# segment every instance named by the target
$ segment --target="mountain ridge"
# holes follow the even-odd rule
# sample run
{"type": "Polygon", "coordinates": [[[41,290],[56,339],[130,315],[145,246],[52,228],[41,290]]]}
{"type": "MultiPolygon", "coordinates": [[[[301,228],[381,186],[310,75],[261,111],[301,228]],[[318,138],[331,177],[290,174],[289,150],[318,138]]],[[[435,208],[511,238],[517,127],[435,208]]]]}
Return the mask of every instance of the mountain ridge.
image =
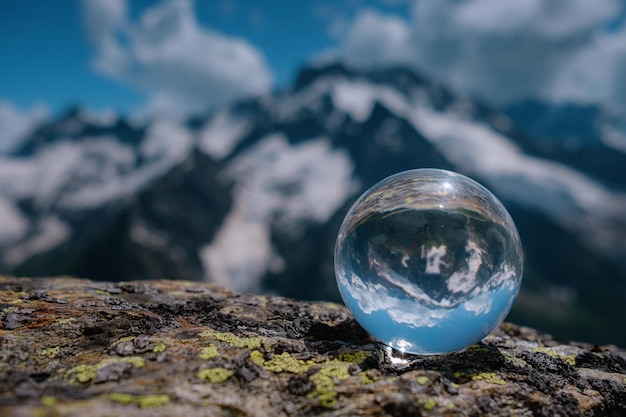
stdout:
{"type": "MultiPolygon", "coordinates": [[[[532,139],[506,115],[401,68],[361,71],[335,64],[303,70],[292,89],[243,101],[182,123],[154,121],[139,126],[119,119],[95,122],[79,111],[70,112],[32,135],[18,153],[0,162],[0,211],[17,220],[0,225],[0,271],[28,275],[72,274],[91,278],[119,276],[121,280],[167,277],[214,281],[239,291],[268,292],[304,299],[338,299],[332,264],[332,250],[341,219],[353,200],[367,188],[388,175],[408,169],[426,167],[449,169],[471,176],[490,188],[519,220],[527,255],[525,282],[520,300],[538,300],[512,312],[521,321],[540,328],[535,312],[548,316],[554,307],[568,312],[567,317],[545,329],[560,336],[558,327],[581,315],[612,317],[616,323],[597,333],[592,322],[577,330],[588,339],[622,341],[615,327],[626,323],[626,313],[614,313],[611,306],[626,302],[626,213],[626,195],[617,187],[569,164],[557,148],[552,155],[531,149],[532,139]],[[80,127],[72,137],[71,124],[80,127]]],[[[577,331],[568,326],[565,338],[577,331]]]]}

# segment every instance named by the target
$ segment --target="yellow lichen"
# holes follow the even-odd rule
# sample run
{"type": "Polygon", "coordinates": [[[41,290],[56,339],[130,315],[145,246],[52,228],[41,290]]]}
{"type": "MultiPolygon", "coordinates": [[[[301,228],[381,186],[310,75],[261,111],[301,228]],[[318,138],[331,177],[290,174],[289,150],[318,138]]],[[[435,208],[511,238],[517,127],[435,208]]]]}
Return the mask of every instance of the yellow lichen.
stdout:
{"type": "Polygon", "coordinates": [[[517,357],[512,353],[507,350],[503,350],[502,352],[504,357],[506,361],[514,366],[522,368],[526,368],[530,366],[527,362],[522,359],[517,357]]]}
{"type": "Polygon", "coordinates": [[[139,406],[141,408],[149,408],[158,406],[166,404],[170,402],[170,397],[164,394],[150,395],[136,395],[121,393],[112,393],[107,397],[112,401],[117,402],[123,405],[127,405],[132,404],[139,406]]]}
{"type": "Polygon", "coordinates": [[[336,378],[340,380],[344,380],[349,378],[350,376],[348,369],[345,365],[327,365],[322,367],[318,373],[327,376],[331,378],[336,378]]]}
{"type": "Polygon", "coordinates": [[[57,400],[55,397],[49,396],[43,396],[41,399],[41,403],[46,406],[53,406],[57,404],[57,400]]]}
{"type": "Polygon", "coordinates": [[[428,398],[425,402],[423,406],[425,410],[429,411],[434,409],[437,405],[437,403],[435,399],[433,398],[428,398]]]}
{"type": "Polygon", "coordinates": [[[94,365],[89,365],[81,364],[65,372],[65,377],[68,378],[70,383],[86,383],[95,381],[97,375],[97,371],[102,368],[113,363],[123,362],[130,363],[133,367],[138,368],[142,367],[146,364],[142,357],[127,357],[125,358],[114,358],[106,359],[94,365]]]}
{"type": "Polygon", "coordinates": [[[274,355],[270,360],[264,361],[263,365],[268,371],[277,373],[282,372],[287,372],[299,374],[307,372],[314,363],[310,361],[306,362],[295,358],[287,352],[284,352],[280,355],[274,355]]]}
{"type": "Polygon", "coordinates": [[[537,347],[533,349],[533,352],[538,352],[543,353],[549,355],[553,357],[559,358],[567,363],[571,365],[576,365],[576,356],[574,355],[564,355],[554,350],[547,347],[537,347]]]}
{"type": "Polygon", "coordinates": [[[110,293],[108,291],[99,289],[95,289],[94,292],[99,295],[110,295],[110,293]]]}
{"type": "Polygon", "coordinates": [[[54,358],[58,356],[60,352],[60,347],[56,347],[44,348],[39,354],[44,357],[54,358]]]}
{"type": "Polygon", "coordinates": [[[115,341],[111,344],[111,346],[115,346],[121,343],[122,343],[134,340],[136,338],[133,336],[125,336],[127,337],[123,337],[115,341]]]}
{"type": "Polygon", "coordinates": [[[365,385],[370,384],[376,382],[372,379],[371,379],[369,375],[365,372],[359,372],[358,376],[360,377],[363,384],[365,385]]]}
{"type": "Polygon", "coordinates": [[[265,362],[264,356],[261,352],[257,350],[253,350],[250,354],[250,361],[256,364],[256,365],[263,366],[265,362]]]}
{"type": "Polygon", "coordinates": [[[567,363],[572,366],[576,365],[576,356],[574,355],[566,355],[568,356],[563,356],[562,359],[567,363]]]}
{"type": "Polygon", "coordinates": [[[217,349],[213,343],[212,343],[208,346],[203,348],[200,353],[199,356],[200,359],[208,360],[216,357],[219,356],[218,350],[217,349]]]}
{"type": "Polygon", "coordinates": [[[199,379],[203,380],[207,380],[212,383],[220,383],[226,381],[229,377],[233,375],[233,371],[219,367],[211,368],[198,371],[196,375],[199,379]]]}
{"type": "Polygon", "coordinates": [[[343,362],[347,362],[352,363],[359,365],[363,363],[367,358],[372,354],[366,351],[360,350],[353,353],[344,353],[339,355],[339,360],[343,362]]]}
{"type": "Polygon", "coordinates": [[[67,324],[71,322],[76,321],[76,318],[72,317],[70,318],[61,319],[55,322],[58,324],[67,324]]]}
{"type": "Polygon", "coordinates": [[[231,333],[225,333],[209,330],[201,333],[200,335],[204,337],[208,337],[228,344],[232,346],[240,348],[257,349],[261,347],[261,341],[262,341],[260,337],[239,337],[231,333]]]}
{"type": "Polygon", "coordinates": [[[427,376],[421,375],[416,378],[417,383],[422,386],[427,384],[429,382],[429,378],[427,376]]]}
{"type": "MultiPolygon", "coordinates": [[[[310,381],[315,384],[315,389],[307,395],[309,399],[318,399],[323,407],[333,407],[337,402],[338,393],[335,389],[335,380],[345,380],[350,378],[349,368],[354,364],[361,364],[371,353],[363,351],[358,351],[354,353],[346,353],[339,355],[338,359],[329,360],[325,362],[319,363],[309,360],[305,361],[294,357],[289,352],[284,352],[279,355],[274,355],[270,360],[265,360],[264,356],[259,350],[253,350],[250,354],[250,361],[260,366],[264,367],[267,371],[277,373],[286,372],[298,374],[308,373],[312,368],[319,367],[319,370],[310,377],[310,381]]],[[[358,375],[364,385],[374,382],[365,372],[360,372],[358,375]]]]}
{"type": "Polygon", "coordinates": [[[323,407],[333,407],[337,402],[337,397],[338,395],[335,389],[335,385],[331,377],[330,377],[319,372],[310,377],[310,380],[315,383],[315,390],[308,394],[309,399],[317,398],[323,407]]]}
{"type": "Polygon", "coordinates": [[[501,322],[500,328],[504,331],[508,333],[511,333],[514,329],[515,331],[515,326],[512,324],[508,322],[503,322],[502,324],[501,322]]]}
{"type": "Polygon", "coordinates": [[[158,353],[165,351],[167,346],[165,345],[167,344],[160,342],[162,343],[158,343],[153,349],[153,352],[158,353]]]}
{"type": "MultiPolygon", "coordinates": [[[[315,383],[315,388],[313,392],[309,393],[308,398],[312,399],[317,398],[323,407],[333,407],[337,402],[337,398],[338,394],[336,390],[335,381],[333,380],[345,380],[349,378],[350,374],[348,369],[349,365],[347,362],[333,360],[321,365],[321,369],[315,374],[310,377],[310,380],[315,383]]],[[[360,375],[362,381],[364,377],[360,375]]]]}
{"type": "Polygon", "coordinates": [[[483,381],[494,384],[502,385],[506,384],[506,381],[499,376],[494,372],[485,372],[481,373],[475,374],[471,376],[471,379],[475,381],[483,381]]]}

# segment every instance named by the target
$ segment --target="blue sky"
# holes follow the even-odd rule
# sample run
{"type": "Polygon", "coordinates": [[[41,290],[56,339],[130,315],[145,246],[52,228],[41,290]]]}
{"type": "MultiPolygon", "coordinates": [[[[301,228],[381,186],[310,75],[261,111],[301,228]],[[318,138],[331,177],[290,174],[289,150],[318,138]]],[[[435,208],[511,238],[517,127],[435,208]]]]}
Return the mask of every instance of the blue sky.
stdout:
{"type": "MultiPolygon", "coordinates": [[[[18,107],[29,107],[36,103],[44,103],[55,111],[77,103],[96,109],[113,108],[130,111],[140,105],[144,97],[137,89],[98,73],[93,67],[94,48],[87,39],[81,1],[69,0],[63,2],[36,0],[26,2],[9,0],[0,2],[0,59],[0,99],[8,99],[18,107]]],[[[362,1],[354,2],[314,1],[309,0],[295,2],[287,0],[260,2],[225,0],[221,1],[195,1],[194,10],[198,21],[202,26],[225,35],[245,39],[262,51],[273,74],[273,86],[284,86],[292,80],[298,68],[314,55],[333,46],[341,33],[342,28],[359,10],[368,7],[385,12],[408,14],[407,2],[392,2],[362,1]]],[[[133,0],[128,3],[130,19],[137,19],[148,9],[160,3],[156,0],[133,0]]]]}
{"type": "Polygon", "coordinates": [[[300,66],[321,56],[338,59],[358,68],[396,64],[410,66],[461,93],[474,96],[496,105],[531,97],[556,102],[598,103],[608,108],[626,111],[626,0],[345,0],[266,1],[218,0],[67,0],[62,2],[42,0],[23,1],[9,0],[0,3],[0,124],[16,126],[18,131],[45,113],[53,115],[76,103],[97,111],[108,110],[147,115],[185,115],[221,105],[243,96],[262,94],[289,84],[300,66]]]}

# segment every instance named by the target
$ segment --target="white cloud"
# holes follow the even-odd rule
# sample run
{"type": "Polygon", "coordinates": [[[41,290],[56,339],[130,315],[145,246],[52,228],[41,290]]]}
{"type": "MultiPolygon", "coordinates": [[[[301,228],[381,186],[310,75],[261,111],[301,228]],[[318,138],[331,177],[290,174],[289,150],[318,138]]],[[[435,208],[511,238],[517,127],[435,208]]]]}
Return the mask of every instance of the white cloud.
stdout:
{"type": "Polygon", "coordinates": [[[0,154],[6,153],[12,151],[19,143],[27,135],[39,124],[48,117],[48,109],[42,105],[35,106],[23,111],[17,108],[10,102],[6,100],[0,100],[0,154]]]}
{"type": "Polygon", "coordinates": [[[91,42],[99,46],[112,40],[113,35],[126,25],[127,7],[126,0],[96,0],[92,1],[84,1],[83,8],[83,22],[85,30],[91,42]]]}
{"type": "Polygon", "coordinates": [[[272,76],[262,55],[256,48],[244,40],[228,37],[200,26],[195,17],[191,0],[168,0],[146,10],[136,22],[128,21],[126,2],[121,0],[111,3],[107,0],[84,0],[84,16],[87,32],[97,52],[93,64],[96,71],[145,92],[151,97],[150,109],[154,112],[174,115],[203,110],[208,107],[221,104],[242,96],[267,92],[271,86],[272,76]]]}
{"type": "Polygon", "coordinates": [[[336,53],[353,65],[374,66],[379,64],[398,63],[406,62],[410,56],[407,52],[410,39],[410,28],[402,19],[392,16],[385,16],[368,9],[361,12],[347,31],[341,45],[336,53]]]}
{"type": "Polygon", "coordinates": [[[347,31],[335,53],[353,65],[371,66],[385,64],[407,63],[462,92],[500,103],[533,96],[550,100],[601,101],[626,110],[626,90],[622,77],[626,69],[626,29],[609,30],[609,24],[614,22],[624,4],[617,0],[600,0],[592,2],[584,0],[416,0],[409,21],[368,10],[360,13],[347,31]]]}

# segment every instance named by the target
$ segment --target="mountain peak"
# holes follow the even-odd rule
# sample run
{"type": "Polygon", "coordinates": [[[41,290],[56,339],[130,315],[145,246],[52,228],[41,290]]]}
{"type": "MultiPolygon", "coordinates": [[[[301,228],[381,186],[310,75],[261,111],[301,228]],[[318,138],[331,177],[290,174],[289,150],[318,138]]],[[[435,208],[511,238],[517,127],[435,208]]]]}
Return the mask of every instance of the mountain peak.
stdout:
{"type": "Polygon", "coordinates": [[[437,84],[428,80],[413,69],[405,66],[396,66],[380,68],[363,69],[353,67],[339,61],[334,61],[322,64],[313,64],[302,68],[297,77],[293,88],[296,92],[312,84],[319,79],[324,78],[334,78],[339,77],[349,79],[363,79],[376,84],[383,84],[403,90],[414,88],[418,86],[431,85],[437,84]]]}

